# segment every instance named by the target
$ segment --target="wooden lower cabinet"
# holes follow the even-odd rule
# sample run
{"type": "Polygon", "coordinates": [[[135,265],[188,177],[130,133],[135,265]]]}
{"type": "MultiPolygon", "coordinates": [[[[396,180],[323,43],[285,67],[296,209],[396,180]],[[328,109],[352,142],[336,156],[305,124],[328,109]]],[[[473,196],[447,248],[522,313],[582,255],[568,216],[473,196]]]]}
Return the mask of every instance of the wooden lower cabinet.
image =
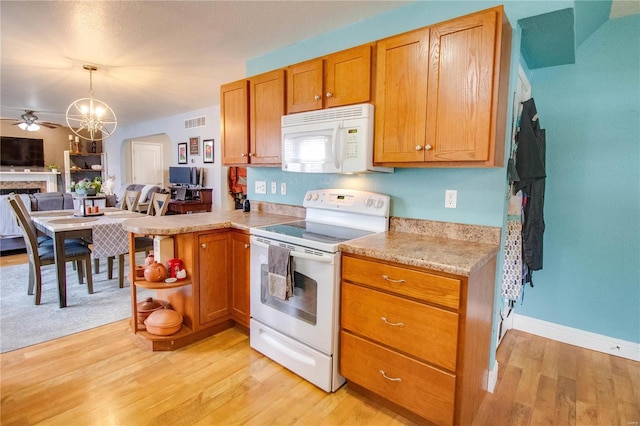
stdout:
{"type": "MultiPolygon", "coordinates": [[[[230,229],[220,229],[212,231],[190,233],[173,235],[174,249],[174,257],[182,260],[187,273],[187,279],[170,284],[163,282],[153,283],[137,278],[132,287],[132,328],[137,337],[150,349],[156,351],[174,350],[217,333],[236,324],[247,330],[249,326],[249,234],[245,231],[230,229]],[[178,311],[183,317],[183,325],[178,333],[168,336],[158,336],[146,332],[144,325],[136,321],[137,316],[138,288],[156,290],[156,298],[168,301],[174,310],[178,311]]],[[[135,265],[135,243],[134,234],[130,234],[130,262],[135,265]]]]}
{"type": "Polygon", "coordinates": [[[230,270],[231,278],[231,300],[230,304],[232,317],[237,324],[249,328],[250,314],[250,238],[248,233],[234,230],[230,232],[231,256],[231,266],[230,270]]]}
{"type": "Polygon", "coordinates": [[[199,297],[200,313],[199,320],[201,325],[229,315],[229,276],[230,260],[228,244],[229,238],[229,231],[224,231],[206,234],[198,236],[199,288],[199,297]]]}
{"type": "Polygon", "coordinates": [[[340,372],[347,380],[395,405],[431,422],[443,425],[470,424],[485,394],[488,374],[496,258],[494,257],[467,277],[442,273],[344,253],[342,259],[340,355],[340,372]]]}

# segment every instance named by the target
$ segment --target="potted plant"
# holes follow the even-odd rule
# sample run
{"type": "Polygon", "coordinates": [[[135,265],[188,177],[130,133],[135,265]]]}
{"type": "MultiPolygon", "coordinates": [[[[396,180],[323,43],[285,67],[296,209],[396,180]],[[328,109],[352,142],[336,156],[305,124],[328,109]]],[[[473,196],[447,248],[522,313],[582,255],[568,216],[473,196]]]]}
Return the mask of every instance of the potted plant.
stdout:
{"type": "Polygon", "coordinates": [[[74,187],[76,194],[86,196],[95,196],[101,189],[101,179],[97,176],[94,180],[90,180],[86,178],[76,183],[74,187]]]}
{"type": "Polygon", "coordinates": [[[58,172],[59,168],[60,167],[56,164],[50,164],[46,166],[46,167],[50,169],[51,172],[56,173],[58,172]]]}

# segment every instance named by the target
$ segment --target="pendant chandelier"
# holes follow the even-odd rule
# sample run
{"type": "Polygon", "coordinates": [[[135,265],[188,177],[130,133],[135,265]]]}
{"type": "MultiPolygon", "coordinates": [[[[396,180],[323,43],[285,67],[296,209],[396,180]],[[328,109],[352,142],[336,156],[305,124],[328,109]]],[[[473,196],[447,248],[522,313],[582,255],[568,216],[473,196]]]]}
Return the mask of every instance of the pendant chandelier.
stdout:
{"type": "Polygon", "coordinates": [[[117,120],[114,112],[106,103],[94,98],[92,83],[92,72],[97,71],[97,67],[90,65],[84,65],[83,68],[89,71],[90,80],[89,93],[90,98],[83,98],[73,101],[69,106],[66,113],[66,119],[68,127],[79,137],[86,140],[95,141],[103,140],[112,135],[117,126],[117,120]]]}

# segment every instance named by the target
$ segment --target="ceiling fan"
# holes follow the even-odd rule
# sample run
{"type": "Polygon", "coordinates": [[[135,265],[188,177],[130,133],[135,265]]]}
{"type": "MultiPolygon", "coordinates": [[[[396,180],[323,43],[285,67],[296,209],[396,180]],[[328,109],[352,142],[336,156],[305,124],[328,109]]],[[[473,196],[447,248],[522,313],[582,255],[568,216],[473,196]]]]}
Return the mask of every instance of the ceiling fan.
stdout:
{"type": "Polygon", "coordinates": [[[21,115],[22,121],[13,124],[19,126],[22,130],[31,131],[36,131],[40,129],[40,125],[52,129],[58,127],[58,125],[54,123],[46,122],[42,122],[38,120],[38,116],[35,115],[34,111],[29,110],[25,110],[25,113],[21,115]]]}

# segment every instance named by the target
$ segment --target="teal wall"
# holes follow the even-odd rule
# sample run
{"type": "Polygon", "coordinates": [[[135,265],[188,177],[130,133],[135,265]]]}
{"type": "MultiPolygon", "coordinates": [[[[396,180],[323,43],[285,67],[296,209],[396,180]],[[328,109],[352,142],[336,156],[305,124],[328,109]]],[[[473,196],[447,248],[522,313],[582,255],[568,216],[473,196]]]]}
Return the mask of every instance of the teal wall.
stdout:
{"type": "Polygon", "coordinates": [[[535,70],[529,74],[542,126],[547,132],[547,180],[545,204],[546,225],[544,255],[544,269],[534,274],[535,288],[527,288],[523,305],[516,308],[521,314],[568,326],[634,342],[640,341],[640,15],[610,20],[581,44],[576,53],[576,64],[535,70]]]}
{"type": "MultiPolygon", "coordinates": [[[[638,21],[619,19],[608,23],[579,47],[577,64],[538,70],[533,75],[533,91],[543,125],[547,129],[549,166],[547,184],[545,251],[544,270],[535,274],[536,288],[527,288],[524,303],[516,308],[517,312],[534,318],[634,342],[640,342],[639,295],[639,266],[638,153],[638,21]],[[626,42],[628,53],[621,51],[626,42]]],[[[506,169],[397,169],[393,175],[384,174],[352,176],[286,173],[274,168],[248,168],[249,199],[296,205],[302,205],[302,196],[307,189],[334,187],[365,189],[392,196],[391,215],[396,216],[503,227],[505,221],[506,169]],[[256,179],[287,184],[287,195],[255,194],[253,189],[256,179]],[[444,209],[444,189],[458,189],[458,209],[444,209]]],[[[248,61],[247,77],[353,46],[497,5],[498,2],[472,1],[420,1],[350,26],[248,61]]],[[[519,55],[520,34],[516,24],[518,19],[575,6],[573,1],[505,1],[505,10],[514,29],[511,81],[513,89],[519,55]]]]}

